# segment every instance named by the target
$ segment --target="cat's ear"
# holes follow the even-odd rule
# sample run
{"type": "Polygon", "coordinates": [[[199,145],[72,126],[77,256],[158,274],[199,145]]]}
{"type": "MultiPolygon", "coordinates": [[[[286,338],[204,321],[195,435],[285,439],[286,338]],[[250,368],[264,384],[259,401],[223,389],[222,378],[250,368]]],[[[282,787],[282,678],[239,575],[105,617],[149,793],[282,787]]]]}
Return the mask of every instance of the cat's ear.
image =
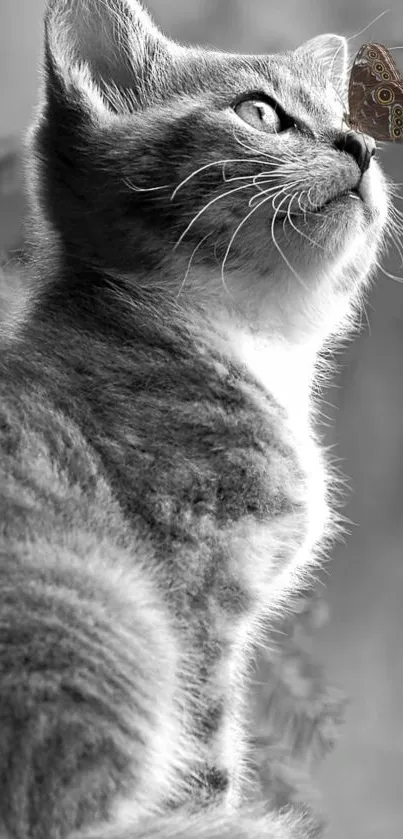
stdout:
{"type": "Polygon", "coordinates": [[[110,107],[116,110],[129,99],[140,104],[157,65],[160,69],[169,58],[173,45],[154,24],[142,5],[136,0],[50,0],[45,17],[45,60],[46,80],[48,85],[62,85],[65,91],[72,89],[84,95],[93,108],[100,110],[110,107]]]}
{"type": "Polygon", "coordinates": [[[308,55],[321,63],[325,68],[328,75],[329,79],[336,89],[345,92],[348,87],[349,70],[348,69],[348,45],[345,37],[334,34],[324,34],[315,37],[305,43],[295,51],[297,54],[308,55]]]}

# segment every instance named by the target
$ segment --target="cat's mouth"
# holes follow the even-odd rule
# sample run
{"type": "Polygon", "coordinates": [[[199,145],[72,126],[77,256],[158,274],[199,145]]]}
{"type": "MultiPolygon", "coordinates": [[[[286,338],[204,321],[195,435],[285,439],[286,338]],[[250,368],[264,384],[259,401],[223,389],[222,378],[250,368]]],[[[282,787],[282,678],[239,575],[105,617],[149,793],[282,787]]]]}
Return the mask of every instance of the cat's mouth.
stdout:
{"type": "Polygon", "coordinates": [[[326,211],[342,204],[345,208],[351,201],[351,205],[357,203],[365,208],[366,202],[365,196],[361,193],[359,185],[353,189],[349,189],[321,200],[315,201],[307,201],[305,205],[300,201],[296,202],[294,201],[286,208],[279,208],[276,212],[276,218],[281,219],[291,216],[303,217],[306,218],[313,215],[323,215],[326,211]]]}
{"type": "Polygon", "coordinates": [[[361,194],[359,185],[358,185],[352,189],[347,189],[335,195],[333,195],[328,198],[317,207],[315,211],[319,212],[330,205],[334,205],[342,201],[350,200],[353,201],[363,202],[363,198],[361,194]]]}
{"type": "Polygon", "coordinates": [[[351,190],[348,193],[348,197],[354,200],[362,201],[363,199],[359,192],[360,191],[356,188],[357,189],[351,190]]]}
{"type": "Polygon", "coordinates": [[[355,188],[347,190],[336,195],[330,197],[310,209],[309,214],[318,215],[322,215],[327,211],[337,207],[343,207],[347,212],[350,207],[362,210],[369,219],[373,214],[373,208],[365,189],[361,189],[361,182],[355,188]]]}

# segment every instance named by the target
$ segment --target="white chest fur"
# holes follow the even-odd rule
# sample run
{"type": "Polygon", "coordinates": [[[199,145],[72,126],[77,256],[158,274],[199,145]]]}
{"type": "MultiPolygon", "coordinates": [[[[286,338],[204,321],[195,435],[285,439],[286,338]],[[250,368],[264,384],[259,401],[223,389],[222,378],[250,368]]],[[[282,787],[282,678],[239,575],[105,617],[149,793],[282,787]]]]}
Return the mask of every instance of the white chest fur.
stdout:
{"type": "MultiPolygon", "coordinates": [[[[282,343],[274,343],[247,334],[233,333],[230,343],[233,353],[286,411],[286,421],[294,439],[299,464],[306,477],[306,500],[308,519],[303,547],[296,550],[293,558],[275,578],[270,580],[270,598],[281,599],[300,582],[301,576],[317,562],[320,550],[330,529],[331,515],[328,503],[328,479],[324,456],[314,436],[311,419],[311,385],[315,371],[315,354],[312,348],[294,348],[282,343]]],[[[265,542],[265,533],[256,533],[255,540],[265,542]]]]}

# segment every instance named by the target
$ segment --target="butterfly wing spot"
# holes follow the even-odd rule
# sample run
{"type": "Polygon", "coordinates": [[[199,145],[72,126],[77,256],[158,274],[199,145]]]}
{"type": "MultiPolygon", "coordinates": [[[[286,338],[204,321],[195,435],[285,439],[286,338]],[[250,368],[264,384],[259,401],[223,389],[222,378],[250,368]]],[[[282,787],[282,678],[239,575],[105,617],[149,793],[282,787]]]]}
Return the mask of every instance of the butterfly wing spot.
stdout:
{"type": "Polygon", "coordinates": [[[376,96],[379,103],[382,104],[389,105],[394,102],[395,97],[393,90],[389,87],[379,88],[376,92],[376,96]]]}
{"type": "Polygon", "coordinates": [[[359,50],[354,60],[349,81],[349,109],[348,122],[351,128],[371,136],[375,139],[383,141],[391,141],[400,140],[403,136],[403,80],[393,58],[385,47],[379,44],[365,44],[359,50]]]}

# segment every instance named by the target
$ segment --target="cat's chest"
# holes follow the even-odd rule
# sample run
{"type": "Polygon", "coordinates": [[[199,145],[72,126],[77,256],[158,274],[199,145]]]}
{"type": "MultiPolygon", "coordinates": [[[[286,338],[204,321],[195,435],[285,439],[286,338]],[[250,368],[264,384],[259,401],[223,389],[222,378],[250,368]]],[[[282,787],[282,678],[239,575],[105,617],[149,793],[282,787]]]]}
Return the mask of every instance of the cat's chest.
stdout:
{"type": "MultiPolygon", "coordinates": [[[[217,359],[214,372],[222,381],[221,399],[213,398],[208,407],[212,432],[203,443],[199,427],[192,432],[188,450],[190,456],[184,468],[188,479],[177,487],[170,504],[166,505],[168,534],[173,521],[176,530],[175,551],[179,550],[179,567],[194,568],[190,585],[183,589],[190,614],[203,603],[210,615],[209,625],[222,623],[224,637],[228,626],[233,627],[233,617],[249,614],[278,600],[286,590],[298,584],[306,566],[313,563],[329,521],[325,472],[320,450],[310,432],[307,413],[301,400],[296,399],[294,411],[280,401],[257,376],[238,365],[224,364],[217,359]]],[[[163,547],[166,556],[167,542],[164,538],[163,547]]]]}
{"type": "Polygon", "coordinates": [[[240,520],[232,530],[231,541],[235,567],[243,570],[247,584],[263,601],[275,599],[299,583],[306,567],[315,563],[331,527],[331,514],[328,502],[327,470],[323,454],[311,430],[309,416],[309,388],[308,375],[303,358],[290,357],[280,351],[272,353],[257,343],[237,339],[234,356],[243,363],[259,385],[249,398],[254,401],[257,414],[266,415],[268,428],[272,422],[271,404],[273,400],[278,407],[277,423],[271,427],[274,431],[272,443],[266,446],[266,468],[277,486],[283,500],[283,509],[269,510],[266,517],[240,520]],[[246,567],[242,557],[246,555],[251,559],[246,567]]]}
{"type": "Polygon", "coordinates": [[[240,340],[232,359],[210,350],[193,356],[191,366],[179,360],[177,369],[169,371],[175,398],[168,399],[151,375],[146,396],[136,403],[122,404],[122,411],[108,410],[108,435],[95,438],[128,519],[136,529],[144,526],[167,576],[178,581],[175,587],[179,610],[191,614],[218,607],[219,615],[245,611],[250,595],[264,601],[272,594],[278,582],[284,588],[284,575],[305,564],[325,528],[328,517],[325,495],[325,478],[320,454],[310,435],[302,393],[295,392],[292,406],[282,402],[282,374],[287,387],[287,371],[270,355],[268,360],[255,348],[243,347],[240,340]]]}

